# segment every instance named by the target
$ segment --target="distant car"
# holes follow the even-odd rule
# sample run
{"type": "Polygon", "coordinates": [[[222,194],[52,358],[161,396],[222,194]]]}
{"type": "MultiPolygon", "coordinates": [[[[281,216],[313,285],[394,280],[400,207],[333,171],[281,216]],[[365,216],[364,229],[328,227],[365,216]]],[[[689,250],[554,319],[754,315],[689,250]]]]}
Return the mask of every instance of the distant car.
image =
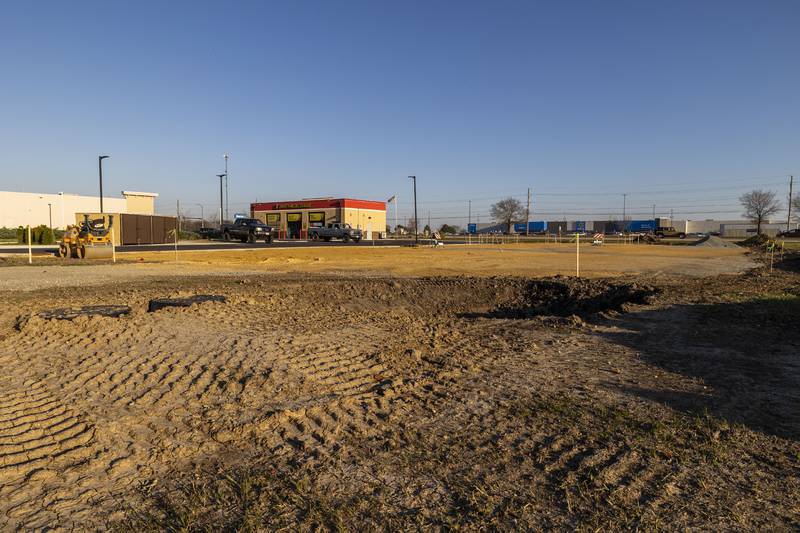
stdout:
{"type": "Polygon", "coordinates": [[[202,238],[207,239],[218,238],[222,236],[218,228],[200,228],[197,232],[202,238]]]}
{"type": "Polygon", "coordinates": [[[796,228],[794,229],[789,229],[791,230],[781,232],[777,234],[778,237],[789,238],[800,238],[800,228],[796,228]]]}

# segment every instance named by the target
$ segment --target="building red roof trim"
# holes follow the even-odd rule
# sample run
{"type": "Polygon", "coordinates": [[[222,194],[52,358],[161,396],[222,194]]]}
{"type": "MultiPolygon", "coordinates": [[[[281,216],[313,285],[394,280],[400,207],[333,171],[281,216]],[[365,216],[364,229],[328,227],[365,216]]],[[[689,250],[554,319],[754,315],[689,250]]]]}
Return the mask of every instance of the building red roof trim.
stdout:
{"type": "Polygon", "coordinates": [[[262,202],[252,203],[250,207],[252,211],[272,211],[298,209],[350,208],[357,209],[368,209],[386,211],[386,202],[353,199],[345,198],[339,199],[301,200],[293,201],[271,202],[262,202]]]}

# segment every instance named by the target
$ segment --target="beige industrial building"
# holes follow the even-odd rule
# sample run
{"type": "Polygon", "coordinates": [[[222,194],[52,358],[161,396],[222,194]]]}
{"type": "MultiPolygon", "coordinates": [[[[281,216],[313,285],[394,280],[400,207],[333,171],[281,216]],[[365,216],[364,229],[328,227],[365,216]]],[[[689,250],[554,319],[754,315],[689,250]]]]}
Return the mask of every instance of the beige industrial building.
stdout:
{"type": "Polygon", "coordinates": [[[348,223],[354,228],[362,229],[367,240],[379,237],[386,229],[386,203],[381,201],[360,200],[347,198],[316,198],[295,201],[275,202],[260,202],[251,204],[251,216],[259,219],[278,230],[279,238],[300,239],[307,238],[308,227],[321,227],[334,222],[348,223]]]}
{"type": "MultiPolygon", "coordinates": [[[[88,213],[99,212],[100,202],[99,196],[84,196],[60,192],[55,194],[0,191],[0,227],[12,228],[22,226],[36,226],[43,225],[61,229],[75,222],[75,213],[88,213]]],[[[124,213],[150,215],[154,214],[156,193],[128,191],[122,191],[122,198],[103,196],[103,211],[113,213],[124,213]]]]}

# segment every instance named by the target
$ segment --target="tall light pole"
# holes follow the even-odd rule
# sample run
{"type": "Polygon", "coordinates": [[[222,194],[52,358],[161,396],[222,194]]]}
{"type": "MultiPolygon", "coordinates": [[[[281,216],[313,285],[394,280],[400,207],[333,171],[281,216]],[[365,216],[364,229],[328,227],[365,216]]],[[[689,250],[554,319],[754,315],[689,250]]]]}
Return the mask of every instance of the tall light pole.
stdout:
{"type": "Polygon", "coordinates": [[[413,180],[413,185],[414,207],[414,218],[415,240],[415,244],[418,244],[419,238],[417,207],[416,179],[416,176],[407,176],[413,180]]]}
{"type": "Polygon", "coordinates": [[[788,209],[787,224],[786,231],[788,232],[790,228],[791,222],[792,211],[793,191],[793,176],[789,176],[789,188],[788,209]]]}
{"type": "Polygon", "coordinates": [[[111,157],[106,155],[98,156],[99,180],[100,207],[100,213],[104,213],[103,206],[103,182],[102,161],[105,159],[111,157]]]}
{"type": "Polygon", "coordinates": [[[225,153],[223,156],[225,163],[225,168],[224,172],[225,176],[225,218],[229,220],[229,212],[228,207],[229,209],[228,194],[228,164],[229,154],[225,153]]]}
{"type": "Polygon", "coordinates": [[[49,221],[49,227],[52,232],[52,204],[50,203],[48,203],[49,221]]]}
{"type": "Polygon", "coordinates": [[[220,224],[220,228],[222,228],[223,220],[223,179],[227,175],[223,173],[217,175],[220,181],[220,205],[219,212],[220,224]]]}

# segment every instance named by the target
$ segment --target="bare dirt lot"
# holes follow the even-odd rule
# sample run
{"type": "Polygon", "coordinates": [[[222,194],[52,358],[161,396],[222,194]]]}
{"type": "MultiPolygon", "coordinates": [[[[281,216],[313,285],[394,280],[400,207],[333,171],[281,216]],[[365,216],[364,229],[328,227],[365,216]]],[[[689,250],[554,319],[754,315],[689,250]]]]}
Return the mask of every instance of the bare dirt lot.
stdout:
{"type": "MultiPolygon", "coordinates": [[[[417,271],[407,255],[361,265],[353,250],[354,273],[344,273],[348,259],[314,250],[295,272],[270,257],[301,257],[294,249],[285,255],[254,252],[211,260],[211,254],[175,265],[46,266],[1,268],[0,359],[0,523],[5,528],[118,529],[122,530],[383,529],[796,529],[800,524],[800,285],[795,262],[735,274],[751,261],[739,252],[721,256],[690,256],[694,276],[654,275],[682,262],[678,254],[635,269],[627,257],[599,270],[627,275],[609,279],[507,277],[529,263],[535,252],[503,252],[510,266],[479,255],[483,270],[474,272],[443,255],[418,255],[417,271]],[[131,311],[118,317],[82,316],[69,320],[40,318],[41,311],[88,305],[127,305],[131,311]],[[147,312],[151,298],[222,295],[227,299],[147,312]],[[420,277],[439,271],[470,275],[420,277]],[[13,285],[22,278],[31,290],[13,285]]],[[[394,250],[403,253],[437,254],[443,250],[394,250]]]]}
{"type": "MultiPolygon", "coordinates": [[[[117,265],[111,265],[108,261],[93,263],[90,276],[79,261],[66,261],[55,258],[37,257],[33,266],[27,266],[27,257],[15,256],[0,257],[0,286],[0,290],[32,290],[51,287],[110,283],[154,277],[306,272],[343,275],[407,277],[430,276],[533,276],[574,275],[576,271],[576,251],[573,244],[521,244],[500,246],[476,245],[448,245],[436,248],[339,247],[289,249],[258,249],[238,251],[180,251],[177,256],[174,252],[141,252],[120,254],[117,265]]],[[[757,265],[742,249],[722,249],[681,246],[609,245],[600,247],[582,245],[580,253],[580,272],[583,277],[602,277],[639,274],[651,276],[702,276],[743,272],[757,265]]]]}

